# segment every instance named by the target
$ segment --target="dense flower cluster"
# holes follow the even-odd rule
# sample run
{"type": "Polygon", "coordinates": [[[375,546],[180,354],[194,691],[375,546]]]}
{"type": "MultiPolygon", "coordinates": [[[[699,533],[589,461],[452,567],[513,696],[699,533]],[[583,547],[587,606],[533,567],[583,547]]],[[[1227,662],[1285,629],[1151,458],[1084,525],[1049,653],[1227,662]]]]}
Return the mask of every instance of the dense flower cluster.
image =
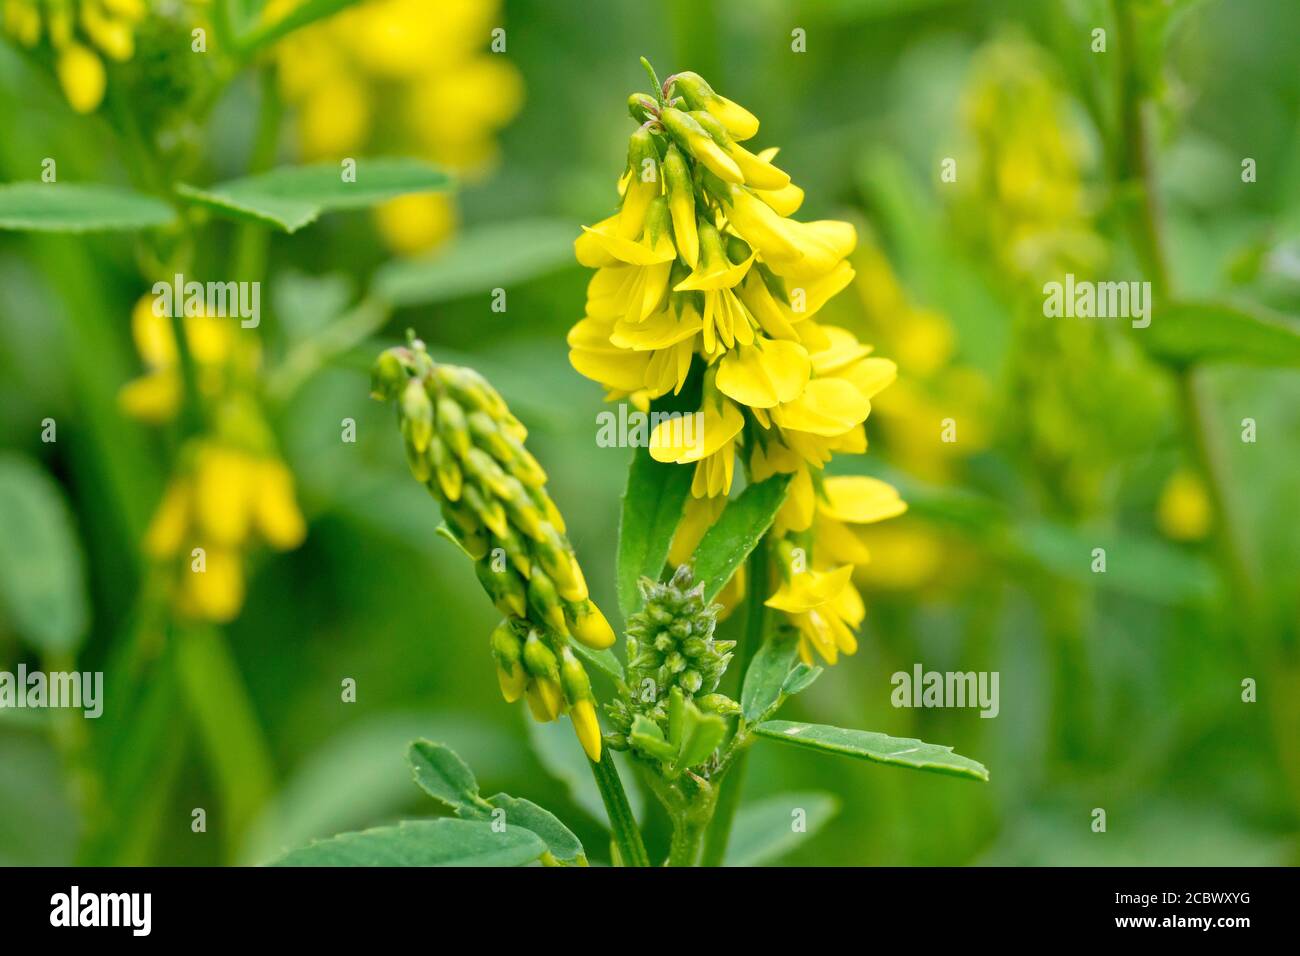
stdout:
{"type": "Polygon", "coordinates": [[[411,473],[440,501],[448,532],[474,562],[479,581],[505,618],[490,637],[502,694],[509,703],[524,697],[535,719],[546,723],[568,712],[583,747],[592,760],[600,760],[601,738],[588,675],[569,642],[572,638],[595,650],[612,646],[616,636],[599,608],[590,600],[583,572],[567,539],[563,517],[545,490],[546,474],[524,445],[527,432],[494,388],[471,369],[435,363],[418,339],[408,346],[389,349],[380,355],[373,372],[373,396],[395,401],[411,473]]]}
{"type": "Polygon", "coordinates": [[[785,612],[799,631],[805,660],[815,651],[829,662],[857,647],[852,632],[863,618],[862,600],[851,583],[852,564],[866,557],[850,526],[891,516],[906,508],[891,487],[866,478],[823,479],[822,470],[834,453],[864,453],[870,399],[895,378],[895,363],[877,357],[848,330],[815,321],[820,308],[852,281],[855,271],[846,259],[857,243],[852,224],[831,220],[801,222],[790,218],[802,204],[803,192],[774,162],[776,148],[753,152],[741,144],[756,135],[760,123],[749,111],[717,93],[696,73],[679,73],[651,94],[632,94],[627,107],[640,126],[630,139],[618,213],[584,230],[574,246],[580,263],[597,270],[588,287],[585,317],[569,333],[570,358],[577,371],[607,387],[609,399],[626,398],[642,408],[658,397],[681,392],[694,368],[702,368],[701,429],[683,430],[672,420],[657,426],[649,445],[654,459],[694,466],[692,496],[673,554],[689,553],[731,490],[738,457],[751,482],[789,474],[792,486],[775,531],[777,582],[768,604],[785,612]]]}
{"type": "MultiPolygon", "coordinates": [[[[280,551],[298,547],[306,533],[305,522],[296,502],[292,474],[276,453],[274,441],[253,396],[253,377],[259,365],[259,342],[251,333],[242,335],[233,320],[199,313],[182,317],[197,398],[203,406],[203,428],[182,447],[174,474],[146,532],[143,549],[173,579],[176,610],[187,617],[224,622],[236,617],[244,600],[244,555],[258,540],[280,551]]],[[[147,371],[121,389],[118,402],[129,415],[155,425],[170,421],[179,413],[183,398],[181,358],[170,317],[157,311],[153,294],[140,299],[132,315],[132,334],[147,371]]]]}
{"type": "Polygon", "coordinates": [[[77,112],[88,113],[100,106],[106,87],[106,74],[102,56],[117,62],[129,60],[135,52],[135,30],[147,13],[147,0],[23,0],[3,0],[3,29],[26,47],[34,48],[46,39],[53,53],[55,71],[68,102],[77,112]]]}
{"type": "MultiPolygon", "coordinates": [[[[507,57],[489,52],[493,29],[501,26],[500,0],[365,0],[323,21],[289,35],[275,47],[281,93],[294,108],[300,148],[307,159],[335,159],[368,151],[397,151],[422,156],[465,175],[483,168],[496,155],[495,133],[519,112],[523,93],[521,78],[507,57]]],[[[384,238],[398,253],[425,251],[447,237],[455,227],[454,201],[446,193],[423,193],[399,197],[380,206],[375,215],[384,238]]],[[[303,0],[274,0],[266,6],[264,17],[271,22],[297,7],[303,0]]]]}

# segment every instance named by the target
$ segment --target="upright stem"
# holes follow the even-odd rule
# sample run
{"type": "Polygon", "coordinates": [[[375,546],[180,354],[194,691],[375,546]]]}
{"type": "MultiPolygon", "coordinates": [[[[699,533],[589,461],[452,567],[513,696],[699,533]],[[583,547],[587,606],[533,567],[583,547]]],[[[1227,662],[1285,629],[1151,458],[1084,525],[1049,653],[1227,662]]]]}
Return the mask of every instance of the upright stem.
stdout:
{"type": "Polygon", "coordinates": [[[704,827],[689,820],[675,821],[670,845],[670,852],[666,865],[670,867],[689,867],[694,866],[700,850],[701,840],[704,834],[704,827]]]}
{"type": "Polygon", "coordinates": [[[623,866],[648,867],[650,863],[641,834],[637,825],[611,752],[606,748],[599,762],[589,761],[593,775],[609,818],[611,833],[623,866]]]}
{"type": "MultiPolygon", "coordinates": [[[[722,866],[747,770],[748,748],[742,748],[736,754],[724,778],[715,780],[715,785],[720,787],[714,814],[706,830],[704,849],[701,865],[711,867],[722,866]]],[[[744,678],[750,663],[765,638],[767,623],[765,597],[768,574],[768,555],[765,539],[750,554],[747,570],[748,595],[745,632],[737,652],[737,671],[740,676],[740,692],[736,697],[742,697],[744,678]]]]}

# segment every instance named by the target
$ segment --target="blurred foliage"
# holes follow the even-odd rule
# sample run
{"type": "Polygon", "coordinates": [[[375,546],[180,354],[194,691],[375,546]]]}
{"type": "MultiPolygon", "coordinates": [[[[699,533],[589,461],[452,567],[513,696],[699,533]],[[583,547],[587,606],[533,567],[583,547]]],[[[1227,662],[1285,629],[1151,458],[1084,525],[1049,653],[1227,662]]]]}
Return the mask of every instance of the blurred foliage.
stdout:
{"type": "MultiPolygon", "coordinates": [[[[524,420],[598,604],[615,608],[616,528],[631,452],[595,446],[599,391],[568,368],[564,332],[579,314],[585,279],[567,247],[579,224],[608,216],[608,171],[623,162],[625,92],[641,84],[641,54],[668,70],[698,70],[739,103],[762,107],[765,141],[786,142],[781,164],[810,189],[804,219],[833,215],[859,223],[858,294],[841,295],[825,312],[900,363],[900,382],[869,421],[871,472],[896,484],[912,507],[898,527],[873,529],[873,561],[861,578],[870,605],[858,655],[830,670],[782,716],[949,744],[991,770],[987,788],[774,746],[756,749],[730,861],[814,864],[1259,864],[1300,862],[1300,374],[1300,82],[1293,67],[1300,6],[1273,2],[822,0],[575,4],[509,0],[483,22],[507,28],[507,58],[524,90],[500,90],[495,153],[457,192],[455,235],[416,259],[381,220],[344,210],[266,244],[262,383],[268,416],[309,526],[300,549],[253,558],[242,613],[220,629],[179,628],[163,613],[140,541],[172,472],[177,435],[125,417],[116,394],[142,371],[131,341],[130,312],[150,283],[137,246],[116,235],[0,232],[0,666],[105,671],[105,714],[0,710],[0,863],[221,863],[266,861],[313,838],[436,812],[411,784],[403,753],[413,737],[443,741],[470,760],[484,792],[524,795],[562,818],[596,863],[609,860],[599,801],[567,729],[534,726],[500,703],[486,644],[495,619],[467,564],[436,533],[437,509],[409,478],[387,409],[366,399],[368,360],[412,326],[438,359],[478,368],[524,420]],[[1123,89],[1131,81],[1147,102],[1157,215],[1173,302],[1157,298],[1152,327],[1042,316],[1043,277],[1152,278],[1123,89]],[[891,707],[891,673],[925,669],[1001,672],[1001,713],[891,707]],[[1196,522],[1197,494],[1168,482],[1190,471],[1229,526],[1196,522]],[[807,834],[770,836],[795,800],[808,811],[807,834]],[[1123,76],[1120,18],[1131,20],[1133,76],[1123,76]],[[1094,807],[1107,809],[1107,833],[1091,832],[1094,807]],[[793,29],[806,30],[807,53],[790,52],[793,29]],[[941,180],[943,158],[957,158],[957,182],[941,180]],[[1089,568],[1096,547],[1108,552],[1105,575],[1089,568]],[[196,807],[207,809],[207,833],[190,830],[196,807]],[[1257,682],[1258,703],[1242,702],[1243,679],[1257,682]],[[1091,51],[1096,27],[1107,29],[1107,52],[1091,51]],[[957,442],[940,441],[946,418],[957,421],[957,442]],[[1255,160],[1257,181],[1242,182],[1243,158],[1255,160]],[[355,703],[340,700],[343,680],[356,681],[355,703]]],[[[44,157],[57,157],[60,182],[126,186],[137,160],[101,114],[75,114],[48,65],[16,44],[0,43],[0,180],[37,181],[44,157]]],[[[188,72],[173,101],[136,103],[141,119],[198,148],[186,182],[208,183],[245,177],[265,88],[242,75],[212,104],[193,103],[188,72]]],[[[332,151],[302,144],[302,117],[290,101],[276,121],[276,160],[332,151]]],[[[215,222],[196,260],[214,272],[243,241],[237,223],[215,222]]],[[[429,145],[384,128],[375,154],[426,156],[429,145]]],[[[666,822],[634,793],[654,855],[667,841],[666,822]]],[[[108,76],[112,84],[165,68],[144,52],[108,76]]]]}

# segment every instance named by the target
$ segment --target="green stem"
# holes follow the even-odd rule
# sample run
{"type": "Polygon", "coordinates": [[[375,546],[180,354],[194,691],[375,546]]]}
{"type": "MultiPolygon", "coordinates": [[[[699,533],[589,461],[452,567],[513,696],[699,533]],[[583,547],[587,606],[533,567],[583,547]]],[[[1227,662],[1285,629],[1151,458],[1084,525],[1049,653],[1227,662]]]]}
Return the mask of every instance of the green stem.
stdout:
{"type": "Polygon", "coordinates": [[[675,820],[671,839],[669,856],[666,865],[670,867],[689,867],[694,866],[700,850],[701,840],[704,834],[704,827],[689,819],[684,818],[675,820]]]}
{"type": "Polygon", "coordinates": [[[622,866],[647,867],[651,864],[611,752],[607,748],[599,762],[588,760],[610,822],[611,832],[622,866]]]}
{"type": "MultiPolygon", "coordinates": [[[[1206,483],[1214,517],[1216,553],[1230,594],[1245,654],[1251,666],[1262,672],[1279,672],[1278,656],[1265,639],[1266,618],[1248,555],[1252,552],[1244,531],[1246,524],[1239,516],[1230,490],[1233,486],[1222,451],[1213,438],[1216,431],[1211,411],[1194,368],[1182,366],[1175,369],[1179,398],[1193,458],[1206,483]]],[[[1150,274],[1156,296],[1174,299],[1162,228],[1154,164],[1154,150],[1144,109],[1144,96],[1138,80],[1134,28],[1128,1],[1115,0],[1121,72],[1120,87],[1121,128],[1125,141],[1125,171],[1141,188],[1141,201],[1136,226],[1139,251],[1150,274]]],[[[1293,798],[1300,804],[1300,756],[1294,749],[1293,722],[1282,700],[1271,697],[1268,712],[1282,769],[1289,781],[1293,798]]]]}
{"type": "MultiPolygon", "coordinates": [[[[742,745],[728,768],[712,782],[720,788],[714,813],[707,828],[701,865],[711,867],[722,866],[747,771],[748,749],[742,745]]],[[[742,697],[744,677],[753,658],[766,636],[767,619],[765,597],[768,574],[768,555],[765,539],[750,554],[747,571],[748,595],[745,632],[737,650],[737,671],[740,675],[741,692],[737,696],[742,697]]]]}

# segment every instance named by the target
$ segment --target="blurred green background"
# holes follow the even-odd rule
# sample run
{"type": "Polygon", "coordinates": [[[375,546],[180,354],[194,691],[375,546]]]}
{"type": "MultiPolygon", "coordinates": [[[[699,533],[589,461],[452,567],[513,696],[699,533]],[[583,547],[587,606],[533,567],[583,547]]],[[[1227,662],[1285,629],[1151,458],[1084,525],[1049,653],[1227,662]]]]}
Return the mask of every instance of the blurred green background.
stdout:
{"type": "MultiPolygon", "coordinates": [[[[581,313],[587,274],[571,257],[577,228],[611,213],[631,125],[623,101],[646,84],[639,55],[667,74],[692,69],[763,120],[755,147],[782,146],[781,163],[808,194],[800,219],[847,218],[859,227],[858,282],[826,308],[825,320],[852,327],[901,369],[869,420],[870,454],[851,466],[896,482],[912,509],[874,531],[861,650],[829,671],[782,716],[948,743],[991,769],[988,786],[759,746],[750,765],[747,802],[778,792],[820,792],[817,833],[792,841],[783,861],[800,864],[1295,864],[1300,857],[1300,478],[1300,325],[1300,79],[1294,70],[1300,6],[1268,0],[1123,3],[1135,43],[1124,60],[1112,4],[866,0],[603,3],[452,3],[507,31],[504,55],[479,31],[470,45],[508,61],[514,79],[449,70],[448,106],[399,114],[401,72],[381,69],[389,34],[375,31],[366,60],[277,62],[274,52],[246,68],[209,103],[160,85],[159,131],[189,150],[188,182],[209,182],[245,172],[272,75],[322,61],[350,81],[330,94],[312,140],[309,98],[282,90],[272,149],[279,162],[365,151],[433,157],[463,172],[452,221],[412,238],[363,212],[341,213],[266,244],[258,401],[293,476],[308,535],[296,550],[249,549],[247,597],[230,624],[184,630],[172,621],[140,542],[177,461],[177,424],[154,428],[122,413],[118,391],[143,370],[131,337],[131,309],[153,281],[139,245],[119,235],[0,234],[0,666],[106,671],[105,713],[97,722],[64,712],[0,711],[0,863],[255,863],[316,837],[431,812],[403,764],[406,742],[420,736],[450,743],[487,788],[532,798],[571,824],[595,860],[608,859],[597,798],[567,724],[539,727],[499,699],[486,640],[496,617],[461,555],[433,532],[441,517],[406,469],[390,410],[367,398],[369,360],[413,327],[437,359],[475,366],[497,386],[527,426],[598,603],[612,615],[616,519],[630,451],[595,446],[600,389],[569,368],[564,334],[581,313]],[[1115,280],[1150,278],[1139,233],[1141,190],[1125,120],[1125,62],[1146,96],[1158,223],[1176,292],[1269,313],[1280,344],[1243,349],[1240,334],[1188,373],[1153,355],[1143,331],[1123,321],[1044,319],[1041,284],[1066,273],[1115,280]],[[891,674],[924,668],[1000,672],[1001,711],[893,709],[891,674]],[[395,303],[380,322],[344,324],[368,289],[395,303]],[[442,108],[482,127],[470,145],[420,128],[447,124],[442,108]],[[371,122],[352,142],[329,140],[353,104],[371,122]],[[1218,520],[1205,456],[1218,463],[1228,527],[1218,520]],[[1094,547],[1107,548],[1107,573],[1090,572],[1094,547]],[[956,158],[957,182],[940,179],[943,158],[956,158]],[[192,809],[206,809],[207,832],[192,832],[192,809]],[[1107,810],[1107,832],[1092,832],[1094,807],[1107,810]],[[505,312],[490,309],[494,287],[509,293],[505,312]],[[1092,52],[1095,27],[1107,30],[1107,51],[1092,52]],[[343,679],[356,680],[356,702],[341,701],[343,679]],[[1255,159],[1257,181],[1242,182],[1244,157],[1255,159]],[[1258,701],[1243,702],[1243,679],[1256,681],[1258,701]],[[350,417],[358,440],[339,440],[350,417]]],[[[0,180],[37,180],[43,157],[57,157],[60,181],[131,183],[138,161],[118,135],[121,113],[74,114],[42,58],[0,42],[0,180]]],[[[200,232],[199,262],[219,263],[247,237],[217,219],[200,232]]],[[[401,12],[434,56],[454,32],[428,10],[401,12]]],[[[648,809],[648,839],[662,846],[665,821],[648,809]]],[[[1170,313],[1163,348],[1179,342],[1170,313]]]]}

